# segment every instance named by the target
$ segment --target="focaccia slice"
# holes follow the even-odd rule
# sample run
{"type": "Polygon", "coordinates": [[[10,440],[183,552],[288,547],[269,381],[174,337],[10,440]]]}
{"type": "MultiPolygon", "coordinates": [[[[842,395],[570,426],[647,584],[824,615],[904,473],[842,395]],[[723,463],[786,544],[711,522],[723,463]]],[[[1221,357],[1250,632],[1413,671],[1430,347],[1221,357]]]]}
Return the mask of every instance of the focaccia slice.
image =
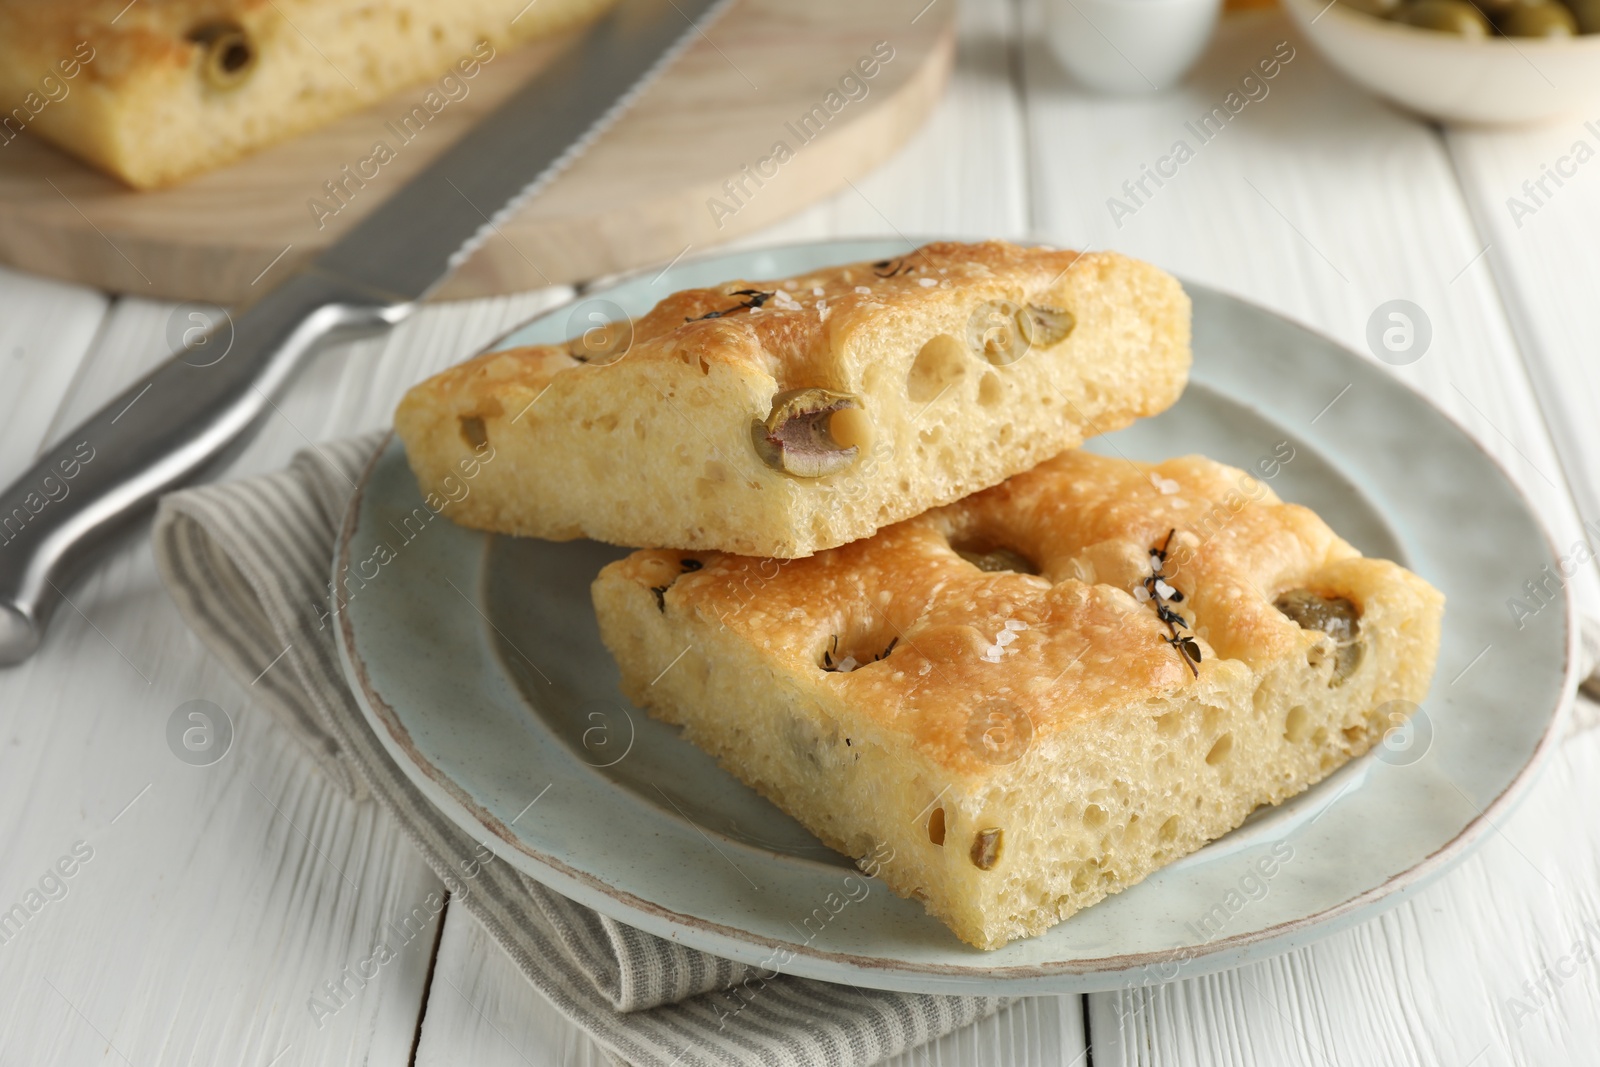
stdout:
{"type": "MultiPolygon", "coordinates": [[[[394,113],[380,163],[419,133],[434,113],[471,91],[470,81],[500,48],[574,27],[606,10],[613,0],[331,0],[47,0],[0,0],[0,97],[11,110],[0,115],[0,144],[29,131],[139,189],[166,185],[229,162],[268,144],[320,126],[429,78],[442,81],[394,113]]],[[[329,161],[334,207],[363,186],[355,159],[329,161]]]]}
{"type": "Polygon", "coordinates": [[[565,345],[528,347],[484,354],[416,386],[397,409],[395,423],[423,492],[438,492],[460,463],[491,447],[494,456],[466,499],[445,508],[451,518],[470,527],[551,539],[590,538],[631,546],[707,549],[792,559],[838,545],[988,486],[1098,434],[1167,409],[1184,388],[1189,364],[1189,301],[1176,280],[1154,267],[1112,253],[1080,254],[994,242],[932,244],[887,262],[850,264],[777,281],[738,281],[674,294],[636,322],[597,325],[565,345]]]}
{"type": "Polygon", "coordinates": [[[989,490],[843,547],[795,562],[646,549],[605,567],[592,587],[603,639],[620,664],[625,694],[669,723],[834,848],[857,859],[888,846],[895,858],[878,873],[898,894],[919,898],[963,940],[984,949],[1037,933],[1239,825],[1254,808],[1289,798],[1371,747],[1428,690],[1438,649],[1443,597],[1424,581],[1392,562],[1362,557],[1305,507],[1282,503],[1263,482],[1199,456],[1151,466],[1072,451],[989,490]]]}

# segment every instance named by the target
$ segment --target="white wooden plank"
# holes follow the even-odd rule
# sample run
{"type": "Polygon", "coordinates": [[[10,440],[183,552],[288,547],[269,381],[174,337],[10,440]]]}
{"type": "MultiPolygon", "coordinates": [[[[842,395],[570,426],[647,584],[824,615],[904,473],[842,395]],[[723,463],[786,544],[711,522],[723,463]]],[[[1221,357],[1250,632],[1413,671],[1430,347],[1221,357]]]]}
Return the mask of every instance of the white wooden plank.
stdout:
{"type": "Polygon", "coordinates": [[[75,595],[45,647],[30,663],[0,675],[0,704],[13,712],[0,758],[0,809],[7,813],[2,847],[8,859],[1,899],[18,902],[80,838],[95,851],[62,900],[43,909],[0,949],[0,995],[17,1008],[0,1018],[0,1048],[34,1050],[29,1062],[98,1062],[109,1046],[133,1062],[210,1063],[239,1056],[263,1063],[286,1044],[299,1048],[298,1062],[405,1062],[428,953],[412,953],[384,970],[381,980],[319,1031],[306,1005],[316,986],[367,955],[386,925],[438,887],[395,828],[372,807],[358,808],[333,791],[299,750],[206,655],[157,585],[144,544],[127,545],[75,595]],[[229,713],[237,730],[231,752],[214,767],[182,764],[166,746],[166,722],[177,706],[195,698],[214,701],[229,713]]]}
{"type": "Polygon", "coordinates": [[[460,1063],[483,1067],[611,1067],[610,1059],[584,1032],[561,1016],[550,1002],[531,985],[473,915],[453,904],[448,910],[416,1056],[415,1067],[454,1067],[460,1063]]]}
{"type": "Polygon", "coordinates": [[[736,243],[745,246],[859,235],[881,235],[1024,238],[1029,231],[1027,177],[1022,167],[1024,127],[1015,69],[1017,44],[1016,11],[1010,0],[963,0],[958,11],[958,48],[949,90],[923,127],[891,160],[850,187],[778,224],[736,243]]]}
{"type": "Polygon", "coordinates": [[[0,389],[0,487],[9,484],[35,457],[44,440],[49,422],[78,370],[110,302],[104,295],[89,289],[31,276],[0,266],[0,381],[4,387],[0,389]]]}
{"type": "MultiPolygon", "coordinates": [[[[435,969],[435,977],[417,1052],[416,1067],[449,1067],[468,1063],[476,1067],[607,1067],[609,1062],[600,1047],[562,1017],[544,996],[525,980],[476,919],[463,908],[450,907],[435,969]]],[[[1080,997],[1031,997],[986,1020],[883,1062],[885,1067],[1078,1067],[1086,1059],[1080,997]]]]}
{"type": "Polygon", "coordinates": [[[84,357],[70,389],[52,411],[42,445],[46,447],[55,444],[124,388],[170,353],[165,337],[167,320],[177,305],[134,297],[121,297],[111,304],[84,357]]]}
{"type": "Polygon", "coordinates": [[[1600,378],[1595,351],[1600,332],[1600,303],[1593,298],[1600,271],[1600,172],[1600,124],[1573,120],[1526,131],[1450,131],[1446,138],[1468,202],[1488,248],[1483,260],[1493,271],[1568,474],[1570,486],[1585,520],[1600,520],[1600,378]]]}
{"type": "MultiPolygon", "coordinates": [[[[26,1051],[27,1063],[265,1063],[403,1065],[409,1061],[437,922],[415,929],[436,910],[440,885],[377,806],[353,804],[324,781],[309,760],[189,634],[161,589],[142,536],[129,540],[71,593],[42,651],[26,665],[0,673],[0,706],[10,712],[0,758],[1,909],[10,908],[80,839],[95,851],[66,889],[0,946],[0,998],[16,1008],[0,1015],[0,1048],[26,1051]],[[217,765],[200,769],[179,761],[166,746],[165,725],[175,708],[189,699],[210,699],[228,711],[237,732],[230,753],[217,765]],[[395,955],[364,986],[341,975],[372,957],[381,943],[395,955]],[[313,1008],[311,999],[329,981],[345,985],[332,1016],[313,1008]]],[[[382,425],[403,388],[427,371],[460,358],[552,297],[530,294],[477,304],[431,306],[389,337],[325,354],[284,400],[234,470],[279,468],[305,442],[382,425]]],[[[112,314],[51,432],[59,435],[165,353],[166,305],[127,299],[112,314]]]]}
{"type": "MultiPolygon", "coordinates": [[[[1437,135],[1346,86],[1272,13],[1228,17],[1198,73],[1171,95],[1138,101],[1091,100],[1072,89],[1040,48],[1027,52],[1033,180],[1043,234],[1066,244],[1126,251],[1280,309],[1365,352],[1367,320],[1384,301],[1403,297],[1423,307],[1435,333],[1428,355],[1392,372],[1430,395],[1468,427],[1512,472],[1564,544],[1578,537],[1578,519],[1489,273],[1475,259],[1482,248],[1437,135]],[[1214,139],[1204,142],[1187,125],[1221,104],[1246,73],[1287,39],[1295,57],[1214,139]],[[1124,188],[1182,139],[1195,151],[1164,184],[1131,197],[1124,188]],[[1112,212],[1112,196],[1134,210],[1112,212]]],[[[1581,984],[1571,980],[1551,1007],[1518,1028],[1508,1018],[1510,998],[1574,942],[1593,913],[1594,835],[1565,813],[1594,809],[1594,738],[1586,736],[1566,755],[1529,804],[1465,864],[1421,895],[1380,919],[1274,961],[1202,979],[1090,998],[1090,1038],[1096,1064],[1467,1063],[1563,1062],[1562,1048],[1592,1047],[1597,1032],[1591,1003],[1567,1011],[1581,984]]],[[[1594,575],[1585,571],[1577,581],[1583,603],[1597,604],[1594,575]]]]}

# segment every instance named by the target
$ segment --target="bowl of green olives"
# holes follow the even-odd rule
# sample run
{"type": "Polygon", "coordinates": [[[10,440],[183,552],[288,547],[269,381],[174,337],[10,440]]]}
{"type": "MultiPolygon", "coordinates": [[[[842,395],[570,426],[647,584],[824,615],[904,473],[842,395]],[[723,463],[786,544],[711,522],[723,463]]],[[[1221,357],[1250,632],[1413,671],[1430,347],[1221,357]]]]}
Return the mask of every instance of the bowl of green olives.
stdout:
{"type": "Polygon", "coordinates": [[[1504,126],[1544,122],[1600,108],[1600,0],[1283,0],[1293,20],[1329,62],[1352,80],[1404,109],[1442,122],[1504,126]]]}

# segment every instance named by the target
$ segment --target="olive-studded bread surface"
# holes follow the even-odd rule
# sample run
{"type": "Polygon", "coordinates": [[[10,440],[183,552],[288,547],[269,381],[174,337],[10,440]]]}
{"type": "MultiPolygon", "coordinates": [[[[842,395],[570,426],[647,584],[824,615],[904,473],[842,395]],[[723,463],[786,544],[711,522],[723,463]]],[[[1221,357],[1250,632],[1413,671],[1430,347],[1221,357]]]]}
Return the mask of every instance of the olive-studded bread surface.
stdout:
{"type": "MultiPolygon", "coordinates": [[[[165,0],[131,4],[126,0],[0,0],[0,97],[12,111],[0,116],[2,142],[28,130],[139,189],[165,185],[229,162],[270,143],[330,122],[418,82],[445,79],[417,97],[420,118],[396,113],[393,122],[421,129],[433,113],[470,90],[470,79],[504,47],[575,26],[608,8],[613,0],[408,0],[165,0]]],[[[358,181],[335,174],[351,195],[358,181]]],[[[404,143],[389,137],[391,153],[404,143]]]]}
{"type": "Polygon", "coordinates": [[[621,666],[623,690],[835,848],[858,860],[887,845],[895,858],[878,873],[899,894],[920,899],[965,942],[988,949],[1040,932],[1238,826],[1255,807],[1292,797],[1370,747],[1428,692],[1438,650],[1442,595],[1393,562],[1364,558],[1305,507],[1281,503],[1267,486],[1234,469],[1194,456],[1150,466],[1071,451],[977,495],[883,530],[871,538],[795,561],[643,549],[604,568],[592,587],[603,639],[621,666]]]}
{"type": "Polygon", "coordinates": [[[791,559],[839,545],[996,483],[1082,442],[1168,408],[1181,394],[1189,365],[1189,301],[1176,280],[1152,266],[1111,253],[1081,254],[994,242],[931,244],[887,261],[845,265],[785,279],[735,282],[671,295],[637,321],[597,324],[568,343],[488,352],[422,383],[405,396],[394,421],[422,490],[435,491],[460,463],[491,447],[494,457],[466,497],[445,512],[468,527],[554,539],[588,537],[629,546],[706,549],[791,559]]]}

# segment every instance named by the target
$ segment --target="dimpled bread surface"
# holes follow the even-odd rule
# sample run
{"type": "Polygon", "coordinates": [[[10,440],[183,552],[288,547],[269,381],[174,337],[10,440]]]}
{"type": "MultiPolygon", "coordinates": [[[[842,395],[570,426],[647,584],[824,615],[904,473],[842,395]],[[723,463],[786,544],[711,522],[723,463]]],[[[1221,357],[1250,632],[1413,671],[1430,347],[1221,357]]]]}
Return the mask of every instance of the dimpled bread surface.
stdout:
{"type": "Polygon", "coordinates": [[[621,665],[624,691],[838,850],[859,859],[887,844],[895,857],[878,873],[896,893],[920,899],[964,941],[986,950],[1041,931],[1239,825],[1256,806],[1284,801],[1369,749],[1407,706],[1424,698],[1435,666],[1443,596],[1398,564],[1361,556],[1305,507],[1282,503],[1262,481],[1199,456],[1150,465],[1071,451],[986,491],[845,546],[795,561],[646,549],[603,568],[592,589],[604,641],[621,665]],[[1354,628],[1304,628],[1275,604],[1312,601],[1354,612],[1354,628]],[[1190,639],[1198,664],[1179,647],[1190,639]]]}
{"type": "Polygon", "coordinates": [[[403,399],[394,421],[422,490],[438,493],[461,462],[493,450],[466,499],[446,506],[445,514],[468,527],[553,539],[589,537],[622,545],[706,549],[791,559],[836,546],[994,484],[1072,446],[1170,407],[1185,386],[1189,362],[1189,302],[1176,280],[1154,267],[1111,253],[1085,254],[989,242],[932,244],[890,261],[836,267],[797,277],[678,292],[629,326],[597,327],[568,343],[486,353],[420,384],[403,399]],[[849,461],[841,470],[805,477],[771,464],[756,440],[780,397],[807,388],[850,397],[855,407],[841,432],[838,415],[828,424],[829,444],[849,461]],[[989,320],[996,308],[1041,308],[1071,328],[1061,340],[1040,329],[1031,344],[992,351],[1008,334],[989,320]]]}
{"type": "MultiPolygon", "coordinates": [[[[330,122],[404,88],[444,76],[459,62],[493,61],[495,50],[577,26],[605,10],[614,0],[428,0],[171,0],[131,4],[126,0],[0,0],[0,96],[10,108],[33,93],[42,99],[41,79],[50,74],[61,83],[60,62],[89,57],[50,102],[27,117],[26,128],[138,189],[165,185],[237,159],[265,145],[330,122]],[[241,32],[254,55],[247,73],[222,88],[206,77],[207,43],[221,26],[241,32]]],[[[425,89],[419,86],[416,100],[399,103],[390,119],[398,123],[412,104],[442,109],[442,92],[424,105],[425,89]]],[[[341,181],[337,167],[354,159],[332,161],[329,176],[341,181]]],[[[385,133],[389,148],[403,150],[404,143],[385,133]]]]}

